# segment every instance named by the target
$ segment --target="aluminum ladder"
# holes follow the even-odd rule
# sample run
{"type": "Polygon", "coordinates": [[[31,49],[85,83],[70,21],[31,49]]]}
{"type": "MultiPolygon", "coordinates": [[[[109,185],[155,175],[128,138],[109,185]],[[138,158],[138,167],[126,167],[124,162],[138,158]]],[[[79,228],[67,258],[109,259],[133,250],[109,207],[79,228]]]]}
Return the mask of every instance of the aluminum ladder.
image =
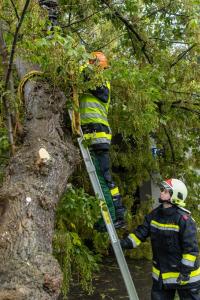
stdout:
{"type": "Polygon", "coordinates": [[[134,284],[132,280],[131,275],[122,250],[120,243],[108,209],[102,189],[99,180],[97,176],[96,170],[94,165],[88,148],[84,146],[83,139],[84,141],[82,130],[81,132],[81,136],[77,139],[86,167],[92,186],[96,196],[100,201],[101,212],[107,229],[116,258],[123,278],[130,300],[139,300],[134,284]]]}

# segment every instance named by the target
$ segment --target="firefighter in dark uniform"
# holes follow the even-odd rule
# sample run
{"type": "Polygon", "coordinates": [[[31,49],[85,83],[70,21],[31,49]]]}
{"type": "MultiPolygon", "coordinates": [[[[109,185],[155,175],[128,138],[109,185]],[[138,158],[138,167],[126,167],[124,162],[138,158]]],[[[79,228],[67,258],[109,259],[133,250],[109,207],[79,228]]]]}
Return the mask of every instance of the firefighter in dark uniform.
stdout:
{"type": "Polygon", "coordinates": [[[129,249],[137,247],[140,243],[145,241],[148,236],[151,240],[153,256],[153,266],[152,270],[153,284],[151,294],[151,300],[173,300],[177,291],[181,300],[200,300],[200,269],[198,259],[199,253],[197,239],[197,231],[195,223],[189,211],[183,208],[185,205],[185,200],[187,196],[187,189],[184,183],[177,179],[169,179],[161,183],[159,203],[162,203],[145,217],[143,224],[141,225],[124,239],[120,240],[122,248],[129,249]]]}
{"type": "MultiPolygon", "coordinates": [[[[114,206],[115,210],[116,219],[114,222],[115,228],[120,228],[124,226],[124,217],[125,209],[122,203],[122,199],[118,188],[115,184],[112,179],[110,168],[110,164],[109,151],[112,136],[110,127],[108,121],[108,113],[110,101],[110,83],[106,81],[104,85],[98,86],[94,89],[90,89],[80,96],[79,100],[80,104],[80,112],[81,126],[83,133],[84,139],[90,142],[89,148],[98,161],[100,166],[101,172],[111,193],[114,206]]],[[[89,64],[95,64],[98,68],[104,69],[108,67],[107,59],[103,52],[94,52],[90,55],[93,57],[89,60],[89,64]]],[[[90,77],[83,68],[84,80],[89,82],[90,77]]]]}

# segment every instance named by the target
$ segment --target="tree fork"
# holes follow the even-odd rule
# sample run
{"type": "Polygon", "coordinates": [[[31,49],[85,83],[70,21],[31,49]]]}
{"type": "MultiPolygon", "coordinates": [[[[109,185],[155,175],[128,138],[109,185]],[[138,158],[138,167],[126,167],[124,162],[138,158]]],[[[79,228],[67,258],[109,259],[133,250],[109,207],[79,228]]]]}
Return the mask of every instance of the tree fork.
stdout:
{"type": "MultiPolygon", "coordinates": [[[[24,140],[16,153],[12,158],[6,172],[6,176],[0,193],[0,300],[24,300],[52,300],[58,298],[62,282],[62,275],[57,261],[52,255],[52,242],[54,227],[55,208],[60,198],[66,187],[67,181],[79,161],[79,157],[77,149],[73,146],[70,133],[64,133],[62,119],[65,103],[65,97],[61,92],[54,89],[46,82],[36,81],[27,81],[24,87],[24,98],[26,111],[24,123],[24,140]]],[[[16,63],[18,72],[22,78],[28,70],[26,64],[19,60],[16,63]]]]}

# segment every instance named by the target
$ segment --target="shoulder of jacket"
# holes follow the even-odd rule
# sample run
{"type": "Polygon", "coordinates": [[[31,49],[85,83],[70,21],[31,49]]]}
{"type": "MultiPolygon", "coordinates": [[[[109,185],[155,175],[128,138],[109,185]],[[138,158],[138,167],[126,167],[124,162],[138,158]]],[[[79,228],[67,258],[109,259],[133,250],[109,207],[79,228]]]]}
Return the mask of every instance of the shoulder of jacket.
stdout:
{"type": "Polygon", "coordinates": [[[178,207],[177,212],[180,216],[181,214],[181,219],[185,221],[186,221],[191,218],[193,219],[191,215],[191,212],[188,210],[184,208],[180,207],[178,207]]]}
{"type": "Polygon", "coordinates": [[[160,203],[159,205],[152,209],[153,210],[149,213],[154,213],[158,211],[162,205],[160,203]]]}
{"type": "Polygon", "coordinates": [[[188,210],[184,208],[180,207],[179,206],[177,212],[182,215],[187,214],[187,215],[191,215],[191,212],[188,210]]]}

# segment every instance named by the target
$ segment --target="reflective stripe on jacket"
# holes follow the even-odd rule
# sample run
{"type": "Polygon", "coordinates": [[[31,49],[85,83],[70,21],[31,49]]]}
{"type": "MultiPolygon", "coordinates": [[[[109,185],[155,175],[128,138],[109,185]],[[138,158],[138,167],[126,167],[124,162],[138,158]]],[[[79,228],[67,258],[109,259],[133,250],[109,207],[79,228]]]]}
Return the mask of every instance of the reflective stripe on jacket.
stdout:
{"type": "MultiPolygon", "coordinates": [[[[177,279],[180,273],[178,272],[172,272],[160,273],[160,270],[156,269],[153,265],[152,272],[152,276],[155,280],[159,280],[160,275],[161,276],[163,283],[166,285],[170,284],[171,285],[177,285],[177,279]]],[[[187,284],[198,282],[200,281],[200,268],[198,268],[195,270],[190,272],[190,278],[187,284]]]]}
{"type": "MultiPolygon", "coordinates": [[[[108,120],[107,118],[110,101],[110,94],[109,92],[108,100],[106,103],[89,93],[85,94],[80,97],[80,109],[81,121],[81,125],[83,125],[91,123],[100,123],[109,126],[108,120]]],[[[108,83],[107,82],[106,86],[109,90],[110,92],[110,84],[108,83]]]]}
{"type": "Polygon", "coordinates": [[[153,255],[153,266],[152,275],[155,280],[160,281],[161,279],[163,285],[167,288],[193,288],[200,287],[200,272],[199,263],[197,258],[199,253],[197,241],[197,232],[195,223],[191,216],[179,208],[175,206],[165,209],[160,204],[160,206],[147,215],[142,225],[138,226],[134,233],[129,234],[128,238],[132,243],[132,248],[136,247],[148,237],[150,236],[153,255]],[[190,280],[182,285],[176,282],[180,273],[190,275],[190,280]]]}
{"type": "Polygon", "coordinates": [[[91,140],[91,144],[107,143],[110,144],[111,142],[112,135],[110,134],[108,134],[104,132],[92,132],[94,133],[89,133],[83,134],[84,138],[87,140],[91,140]]]}

